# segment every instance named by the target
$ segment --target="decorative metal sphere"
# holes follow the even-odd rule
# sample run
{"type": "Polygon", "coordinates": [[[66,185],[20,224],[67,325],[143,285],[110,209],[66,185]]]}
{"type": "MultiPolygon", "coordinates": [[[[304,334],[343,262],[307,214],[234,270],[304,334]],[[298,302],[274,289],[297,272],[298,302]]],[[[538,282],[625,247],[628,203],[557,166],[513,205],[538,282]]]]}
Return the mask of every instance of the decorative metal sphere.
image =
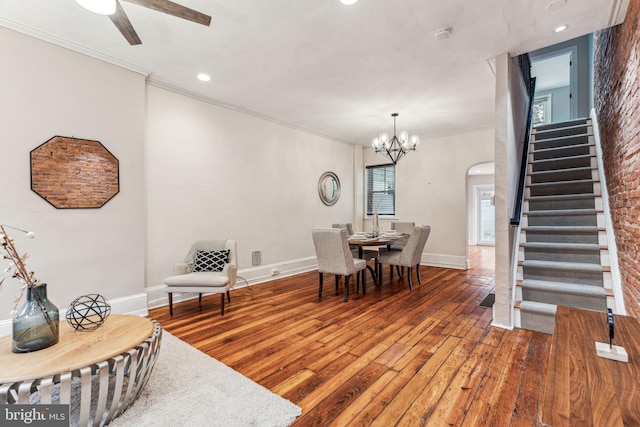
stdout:
{"type": "Polygon", "coordinates": [[[111,311],[111,306],[103,296],[98,294],[88,294],[77,298],[71,303],[66,312],[66,319],[73,328],[79,331],[93,331],[102,325],[108,317],[111,311]]]}

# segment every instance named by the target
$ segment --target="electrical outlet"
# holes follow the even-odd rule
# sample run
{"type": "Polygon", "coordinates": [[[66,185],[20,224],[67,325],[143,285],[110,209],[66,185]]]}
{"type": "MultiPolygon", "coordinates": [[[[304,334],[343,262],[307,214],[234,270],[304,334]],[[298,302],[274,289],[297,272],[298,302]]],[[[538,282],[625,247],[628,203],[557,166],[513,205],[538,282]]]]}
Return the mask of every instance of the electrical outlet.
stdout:
{"type": "Polygon", "coordinates": [[[261,252],[260,250],[256,250],[252,252],[251,256],[252,262],[252,266],[260,266],[261,264],[261,252]]]}

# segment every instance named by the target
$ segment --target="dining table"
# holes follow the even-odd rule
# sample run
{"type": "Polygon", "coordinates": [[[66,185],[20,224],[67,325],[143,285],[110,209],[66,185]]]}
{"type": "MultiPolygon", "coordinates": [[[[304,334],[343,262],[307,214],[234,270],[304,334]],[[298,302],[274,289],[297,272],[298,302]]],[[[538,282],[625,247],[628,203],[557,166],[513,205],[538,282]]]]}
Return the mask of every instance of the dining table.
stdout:
{"type": "MultiPolygon", "coordinates": [[[[410,235],[401,233],[395,234],[387,234],[383,232],[375,237],[371,234],[355,234],[348,237],[348,242],[351,247],[358,247],[358,256],[360,259],[364,259],[364,247],[385,247],[389,249],[394,244],[407,241],[409,236],[410,235]]],[[[380,286],[375,269],[368,265],[367,268],[370,272],[374,280],[375,286],[380,286]]]]}

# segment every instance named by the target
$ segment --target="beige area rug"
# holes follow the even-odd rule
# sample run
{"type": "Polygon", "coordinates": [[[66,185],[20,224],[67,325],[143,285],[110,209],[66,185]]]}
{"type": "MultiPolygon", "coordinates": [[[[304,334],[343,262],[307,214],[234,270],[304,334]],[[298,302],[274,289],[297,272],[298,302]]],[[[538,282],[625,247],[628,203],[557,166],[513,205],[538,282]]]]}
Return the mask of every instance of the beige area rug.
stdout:
{"type": "Polygon", "coordinates": [[[149,426],[160,427],[201,426],[214,427],[218,426],[231,427],[255,426],[260,427],[284,427],[292,423],[301,413],[301,409],[289,401],[279,396],[167,332],[163,331],[160,354],[147,384],[136,401],[120,416],[112,421],[108,426],[115,427],[136,427],[149,426]]]}

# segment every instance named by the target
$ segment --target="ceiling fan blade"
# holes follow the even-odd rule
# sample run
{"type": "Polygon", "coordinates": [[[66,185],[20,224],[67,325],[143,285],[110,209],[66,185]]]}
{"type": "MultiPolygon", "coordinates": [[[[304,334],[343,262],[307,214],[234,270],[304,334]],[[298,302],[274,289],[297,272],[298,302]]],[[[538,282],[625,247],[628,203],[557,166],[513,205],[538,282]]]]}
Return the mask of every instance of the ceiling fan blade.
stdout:
{"type": "Polygon", "coordinates": [[[207,26],[209,26],[211,21],[211,17],[202,13],[178,4],[168,0],[125,0],[125,1],[167,14],[207,26]]]}
{"type": "Polygon", "coordinates": [[[131,45],[138,45],[142,43],[120,3],[116,0],[116,12],[112,15],[108,16],[117,28],[129,43],[131,45]]]}

